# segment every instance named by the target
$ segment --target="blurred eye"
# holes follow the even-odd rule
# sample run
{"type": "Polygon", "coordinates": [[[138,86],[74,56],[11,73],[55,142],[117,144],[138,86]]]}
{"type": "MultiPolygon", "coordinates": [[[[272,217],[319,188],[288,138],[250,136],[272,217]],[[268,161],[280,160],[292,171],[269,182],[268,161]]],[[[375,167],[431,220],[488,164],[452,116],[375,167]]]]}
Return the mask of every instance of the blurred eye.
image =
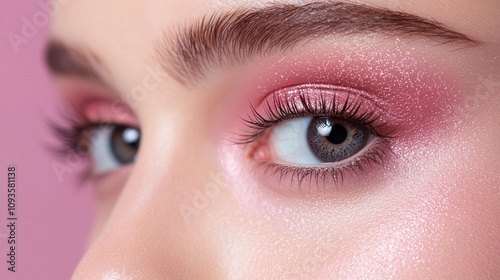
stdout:
{"type": "Polygon", "coordinates": [[[362,127],[334,117],[304,117],[286,121],[278,125],[271,130],[269,138],[269,148],[277,161],[281,161],[289,164],[302,165],[315,165],[327,163],[334,163],[346,161],[360,153],[364,148],[368,148],[372,143],[375,138],[372,134],[362,127]]]}
{"type": "Polygon", "coordinates": [[[118,168],[122,165],[132,163],[135,159],[138,151],[140,140],[140,131],[133,127],[118,125],[113,125],[105,127],[97,128],[92,131],[91,146],[90,153],[92,158],[94,171],[98,174],[108,172],[118,168]]]}

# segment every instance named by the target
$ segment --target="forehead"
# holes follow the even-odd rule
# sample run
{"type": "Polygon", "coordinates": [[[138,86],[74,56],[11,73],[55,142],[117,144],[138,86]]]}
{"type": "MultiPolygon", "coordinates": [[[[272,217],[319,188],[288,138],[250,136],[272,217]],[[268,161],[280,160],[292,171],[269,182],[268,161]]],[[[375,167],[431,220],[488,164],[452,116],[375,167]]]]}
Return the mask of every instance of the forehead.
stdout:
{"type": "MultiPolygon", "coordinates": [[[[319,1],[281,0],[276,1],[264,0],[194,0],[177,1],[169,0],[137,1],[129,1],[125,2],[116,0],[101,1],[95,0],[75,0],[69,1],[53,0],[58,7],[54,17],[52,33],[58,36],[64,36],[70,38],[102,34],[113,34],[113,38],[120,37],[147,37],[159,32],[158,30],[187,23],[203,16],[212,14],[222,10],[229,10],[244,7],[261,7],[278,3],[305,4],[319,1]]],[[[490,29],[500,26],[500,19],[497,15],[500,10],[500,2],[495,0],[460,1],[438,0],[405,1],[401,0],[357,0],[355,1],[342,1],[363,4],[411,13],[425,18],[434,19],[448,26],[452,26],[465,33],[473,34],[480,32],[488,33],[490,29]]],[[[491,30],[489,36],[498,36],[496,30],[491,30]]]]}

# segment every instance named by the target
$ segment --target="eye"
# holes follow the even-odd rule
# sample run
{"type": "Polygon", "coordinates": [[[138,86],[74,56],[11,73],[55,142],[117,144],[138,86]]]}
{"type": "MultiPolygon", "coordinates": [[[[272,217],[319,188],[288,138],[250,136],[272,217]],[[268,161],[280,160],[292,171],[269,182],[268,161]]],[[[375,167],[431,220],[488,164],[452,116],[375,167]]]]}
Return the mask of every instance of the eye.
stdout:
{"type": "Polygon", "coordinates": [[[366,129],[360,126],[341,119],[330,117],[307,117],[289,120],[282,123],[271,129],[268,142],[269,149],[275,160],[294,165],[316,165],[328,163],[335,163],[344,162],[358,155],[365,147],[369,147],[372,143],[375,137],[366,129]]]}
{"type": "Polygon", "coordinates": [[[257,108],[250,106],[251,111],[244,120],[247,128],[236,143],[248,146],[247,157],[264,171],[263,176],[275,176],[279,185],[284,178],[289,178],[294,187],[306,182],[327,186],[343,182],[347,178],[354,178],[364,172],[370,171],[392,157],[391,140],[398,133],[399,128],[389,112],[382,110],[367,93],[352,89],[331,85],[304,84],[278,90],[270,94],[267,98],[260,102],[257,108]]]}
{"type": "Polygon", "coordinates": [[[93,171],[97,174],[108,172],[118,168],[122,165],[131,163],[135,160],[138,150],[140,142],[140,132],[137,128],[121,125],[110,125],[105,127],[94,128],[91,132],[91,142],[90,155],[92,159],[92,165],[93,171]]]}

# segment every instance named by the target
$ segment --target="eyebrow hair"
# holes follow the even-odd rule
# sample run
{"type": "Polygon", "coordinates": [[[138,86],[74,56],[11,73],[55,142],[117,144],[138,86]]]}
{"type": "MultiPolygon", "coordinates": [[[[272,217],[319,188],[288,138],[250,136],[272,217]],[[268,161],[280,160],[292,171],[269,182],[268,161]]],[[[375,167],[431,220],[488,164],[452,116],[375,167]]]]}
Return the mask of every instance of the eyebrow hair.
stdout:
{"type": "Polygon", "coordinates": [[[301,41],[305,42],[320,36],[340,36],[375,33],[390,36],[395,36],[430,39],[442,44],[455,43],[475,44],[479,43],[464,34],[448,29],[436,21],[432,21],[412,14],[358,4],[354,4],[339,2],[314,2],[302,5],[279,4],[257,9],[240,8],[229,12],[222,12],[209,16],[204,17],[196,23],[172,33],[165,30],[163,40],[156,43],[156,50],[157,56],[164,69],[174,78],[183,84],[192,83],[200,80],[211,67],[231,65],[243,62],[250,57],[257,55],[266,55],[278,50],[288,50],[301,41]]]}
{"type": "MultiPolygon", "coordinates": [[[[168,74],[182,84],[194,83],[203,78],[208,69],[219,66],[230,66],[236,63],[244,63],[246,59],[256,55],[267,55],[278,50],[288,50],[301,41],[305,42],[316,37],[330,35],[343,36],[356,34],[373,33],[391,36],[412,37],[430,39],[443,44],[453,43],[478,44],[479,42],[461,33],[449,29],[437,22],[410,14],[362,5],[339,2],[314,2],[303,5],[280,4],[257,9],[241,8],[228,12],[222,12],[204,17],[194,24],[180,29],[172,34],[165,32],[163,39],[156,44],[156,52],[158,60],[168,74]]],[[[52,72],[61,75],[82,77],[111,88],[102,75],[104,66],[97,55],[85,47],[67,44],[57,39],[51,39],[45,49],[45,61],[52,72]]]]}
{"type": "Polygon", "coordinates": [[[100,70],[104,68],[100,58],[94,53],[86,48],[75,46],[70,46],[58,40],[52,39],[49,42],[45,50],[45,61],[47,65],[54,74],[79,77],[84,78],[105,86],[109,86],[104,79],[100,70]]]}

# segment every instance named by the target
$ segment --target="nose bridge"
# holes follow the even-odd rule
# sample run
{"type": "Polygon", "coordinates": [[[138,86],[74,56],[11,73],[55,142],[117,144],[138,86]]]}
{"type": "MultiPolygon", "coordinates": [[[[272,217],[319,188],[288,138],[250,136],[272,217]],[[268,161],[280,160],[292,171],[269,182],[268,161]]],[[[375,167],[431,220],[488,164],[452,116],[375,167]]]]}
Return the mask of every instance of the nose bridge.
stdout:
{"type": "Polygon", "coordinates": [[[141,149],[133,170],[100,235],[85,255],[74,275],[75,279],[223,279],[223,271],[218,263],[218,248],[220,244],[216,244],[214,235],[213,218],[202,213],[221,215],[220,207],[225,203],[215,203],[214,200],[229,199],[224,194],[225,182],[215,165],[211,138],[206,136],[210,133],[209,126],[193,131],[192,124],[198,121],[192,116],[183,114],[178,110],[170,110],[168,115],[162,115],[159,104],[148,104],[157,114],[147,121],[149,126],[144,127],[141,143],[141,149]],[[201,146],[199,139],[204,139],[206,143],[201,146]],[[211,203],[206,202],[207,198],[211,199],[211,203]]]}
{"type": "MultiPolygon", "coordinates": [[[[201,219],[196,220],[195,227],[186,220],[185,210],[187,201],[197,203],[196,191],[206,178],[192,174],[188,176],[182,176],[183,167],[196,169],[198,174],[204,174],[204,168],[199,166],[194,167],[192,162],[179,165],[179,161],[166,160],[167,166],[155,166],[153,161],[148,161],[147,156],[142,162],[138,162],[132,175],[122,192],[105,227],[96,241],[91,247],[81,262],[74,275],[74,279],[221,279],[217,267],[211,245],[203,239],[205,221],[201,219]]],[[[198,219],[194,216],[189,218],[198,219]]]]}

